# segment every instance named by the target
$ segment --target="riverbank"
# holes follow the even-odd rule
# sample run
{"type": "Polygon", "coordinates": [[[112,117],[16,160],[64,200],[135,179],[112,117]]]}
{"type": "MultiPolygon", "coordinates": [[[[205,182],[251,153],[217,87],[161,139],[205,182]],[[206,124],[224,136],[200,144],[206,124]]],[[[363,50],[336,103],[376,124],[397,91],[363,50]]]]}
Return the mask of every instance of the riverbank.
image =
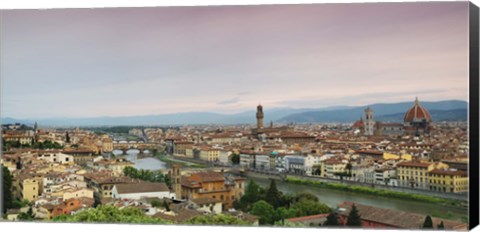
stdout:
{"type": "Polygon", "coordinates": [[[320,200],[320,202],[327,204],[329,207],[334,208],[346,201],[349,202],[354,202],[365,205],[402,211],[421,214],[446,219],[467,222],[468,220],[468,212],[467,208],[460,206],[447,205],[422,201],[416,201],[408,199],[398,198],[358,192],[341,190],[341,189],[328,188],[324,186],[307,184],[299,184],[291,182],[280,181],[279,179],[264,175],[248,173],[245,177],[249,180],[253,180],[262,187],[268,187],[270,184],[270,179],[277,179],[277,188],[281,191],[287,194],[295,194],[299,192],[308,192],[317,196],[320,200]]]}
{"type": "Polygon", "coordinates": [[[377,189],[368,187],[357,186],[335,183],[328,183],[319,181],[309,180],[302,179],[294,177],[285,177],[284,182],[306,185],[311,185],[326,188],[334,189],[351,192],[355,192],[365,194],[371,194],[371,195],[387,197],[404,199],[430,203],[447,205],[459,207],[464,207],[468,202],[462,201],[436,197],[418,194],[393,191],[381,189],[377,189]]]}
{"type": "Polygon", "coordinates": [[[169,164],[173,164],[173,163],[181,165],[181,167],[198,168],[203,168],[206,166],[199,164],[175,159],[162,154],[156,154],[154,157],[161,161],[166,163],[169,164]]]}

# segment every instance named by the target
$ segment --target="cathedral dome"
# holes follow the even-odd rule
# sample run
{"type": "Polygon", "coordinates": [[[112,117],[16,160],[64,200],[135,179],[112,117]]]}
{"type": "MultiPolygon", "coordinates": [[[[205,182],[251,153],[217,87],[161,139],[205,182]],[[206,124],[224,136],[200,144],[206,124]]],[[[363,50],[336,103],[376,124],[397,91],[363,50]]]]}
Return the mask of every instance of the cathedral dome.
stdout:
{"type": "Polygon", "coordinates": [[[431,118],[430,114],[427,109],[420,105],[418,98],[416,98],[415,101],[414,106],[409,109],[406,113],[404,117],[404,122],[410,123],[413,122],[421,122],[425,120],[427,122],[431,122],[431,118]]]}

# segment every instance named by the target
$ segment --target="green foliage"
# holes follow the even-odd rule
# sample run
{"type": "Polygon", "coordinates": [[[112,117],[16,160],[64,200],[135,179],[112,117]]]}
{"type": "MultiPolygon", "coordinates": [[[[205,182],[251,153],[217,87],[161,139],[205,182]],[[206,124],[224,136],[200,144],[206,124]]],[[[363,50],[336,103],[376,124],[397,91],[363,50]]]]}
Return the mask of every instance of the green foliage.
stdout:
{"type": "Polygon", "coordinates": [[[357,209],[355,205],[353,204],[349,214],[347,218],[347,222],[346,225],[352,227],[359,227],[362,225],[361,218],[357,209]]]}
{"type": "Polygon", "coordinates": [[[259,224],[263,225],[267,224],[272,225],[274,224],[276,218],[275,215],[275,211],[274,207],[270,205],[270,204],[263,200],[261,200],[253,204],[251,211],[250,212],[250,213],[259,217],[259,224]]]}
{"type": "Polygon", "coordinates": [[[235,164],[239,164],[240,162],[240,155],[238,154],[232,154],[231,159],[232,163],[235,164]]]}
{"type": "Polygon", "coordinates": [[[166,202],[168,201],[163,201],[163,207],[167,210],[165,211],[170,211],[170,207],[168,203],[166,202]]]}
{"type": "Polygon", "coordinates": [[[156,207],[157,208],[161,206],[162,206],[162,202],[158,200],[153,200],[149,203],[153,206],[151,207],[156,207]]]}
{"type": "Polygon", "coordinates": [[[3,209],[3,213],[5,213],[7,209],[13,208],[12,203],[13,198],[11,189],[12,185],[12,177],[8,168],[2,165],[2,183],[3,197],[2,201],[3,209]]]}
{"type": "Polygon", "coordinates": [[[272,225],[276,222],[284,223],[285,219],[289,218],[305,216],[331,212],[331,209],[327,205],[320,203],[318,198],[313,194],[304,192],[296,195],[285,195],[277,189],[276,183],[272,180],[268,189],[261,188],[259,185],[252,180],[250,180],[246,187],[244,196],[238,201],[234,202],[234,207],[245,212],[249,212],[260,217],[259,220],[260,224],[268,224],[272,225]]]}
{"type": "Polygon", "coordinates": [[[427,215],[423,224],[423,228],[433,228],[433,223],[432,219],[430,215],[427,215]]]}
{"type": "Polygon", "coordinates": [[[48,141],[50,140],[46,140],[43,142],[38,142],[32,145],[33,148],[44,149],[62,149],[63,147],[63,146],[56,142],[48,141]]]}
{"type": "Polygon", "coordinates": [[[25,199],[21,201],[17,200],[13,200],[11,206],[11,208],[17,209],[22,208],[26,206],[30,203],[28,200],[25,199]]]}
{"type": "Polygon", "coordinates": [[[291,209],[296,213],[295,217],[300,217],[304,216],[320,214],[327,213],[331,212],[331,210],[327,205],[317,202],[310,200],[305,199],[301,199],[301,200],[295,203],[291,206],[291,209]]]}
{"type": "Polygon", "coordinates": [[[35,213],[34,215],[33,210],[31,206],[30,206],[27,212],[25,213],[20,213],[18,216],[18,220],[23,221],[33,221],[35,218],[35,213]]]}
{"type": "Polygon", "coordinates": [[[266,192],[265,200],[276,209],[277,208],[280,206],[281,202],[281,195],[276,186],[275,180],[272,179],[269,187],[266,192]]]}
{"type": "Polygon", "coordinates": [[[142,169],[139,170],[133,167],[128,166],[126,167],[125,167],[123,171],[124,175],[134,179],[138,179],[151,182],[157,182],[164,183],[169,187],[171,188],[171,178],[167,175],[165,175],[159,171],[154,171],[142,169]]]}
{"type": "Polygon", "coordinates": [[[338,220],[338,217],[336,213],[330,213],[327,217],[327,219],[323,225],[324,226],[339,226],[340,224],[338,220]]]}
{"type": "Polygon", "coordinates": [[[120,209],[113,206],[105,205],[101,205],[96,208],[93,208],[79,212],[73,215],[64,215],[57,217],[53,218],[52,221],[59,222],[89,222],[94,223],[98,222],[113,223],[137,223],[160,224],[169,224],[169,222],[164,220],[150,217],[145,215],[140,209],[131,207],[120,209]]]}
{"type": "Polygon", "coordinates": [[[238,203],[239,204],[235,204],[236,207],[245,212],[249,212],[251,208],[254,203],[261,199],[260,191],[261,189],[259,185],[254,181],[250,180],[247,185],[245,191],[244,195],[243,195],[238,203]]]}
{"type": "Polygon", "coordinates": [[[462,201],[445,199],[443,198],[429,196],[425,195],[409,193],[378,189],[367,187],[358,186],[342,184],[333,183],[329,183],[318,181],[308,180],[292,177],[288,177],[284,180],[287,182],[298,184],[328,188],[351,192],[356,192],[365,194],[369,194],[384,197],[405,199],[418,201],[432,203],[438,203],[452,205],[461,205],[462,201]]]}
{"type": "Polygon", "coordinates": [[[311,193],[307,192],[301,192],[296,195],[295,200],[297,202],[303,200],[308,200],[316,202],[320,201],[319,200],[317,196],[311,193]]]}
{"type": "Polygon", "coordinates": [[[290,218],[295,218],[298,213],[296,209],[288,208],[284,207],[280,207],[276,209],[275,221],[285,222],[285,219],[290,218]]]}
{"type": "Polygon", "coordinates": [[[249,225],[250,223],[246,221],[244,221],[236,217],[230,215],[222,214],[217,214],[213,215],[200,215],[193,218],[186,222],[188,223],[186,224],[205,225],[249,225]]]}

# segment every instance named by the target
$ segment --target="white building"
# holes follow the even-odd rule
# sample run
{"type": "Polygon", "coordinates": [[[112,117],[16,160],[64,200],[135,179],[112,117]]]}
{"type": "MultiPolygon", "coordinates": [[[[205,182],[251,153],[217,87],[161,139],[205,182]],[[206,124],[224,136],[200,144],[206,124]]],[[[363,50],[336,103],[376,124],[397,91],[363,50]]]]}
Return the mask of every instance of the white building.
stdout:
{"type": "Polygon", "coordinates": [[[48,152],[44,153],[38,154],[38,158],[42,160],[45,160],[52,163],[69,164],[73,164],[74,162],[73,156],[59,152],[56,153],[52,152],[48,152]]]}
{"type": "Polygon", "coordinates": [[[163,183],[127,183],[125,184],[117,184],[113,187],[112,192],[112,197],[119,199],[133,199],[138,200],[142,198],[149,197],[156,197],[161,199],[164,198],[170,198],[175,197],[175,194],[170,192],[169,188],[163,183]]]}
{"type": "Polygon", "coordinates": [[[257,154],[255,158],[255,166],[257,170],[270,170],[270,155],[266,154],[257,154]]]}
{"type": "Polygon", "coordinates": [[[219,158],[219,162],[224,165],[227,165],[232,163],[230,157],[231,159],[232,152],[230,151],[225,150],[221,150],[220,153],[219,158]]]}
{"type": "Polygon", "coordinates": [[[241,153],[240,156],[240,166],[246,168],[253,168],[255,165],[255,154],[249,154],[241,153]]]}

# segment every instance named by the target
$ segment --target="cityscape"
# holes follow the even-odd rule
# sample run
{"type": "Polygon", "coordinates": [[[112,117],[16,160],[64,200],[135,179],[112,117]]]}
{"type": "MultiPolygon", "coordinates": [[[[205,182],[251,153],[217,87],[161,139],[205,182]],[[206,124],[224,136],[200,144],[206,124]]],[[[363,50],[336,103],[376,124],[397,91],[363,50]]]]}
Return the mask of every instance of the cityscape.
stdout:
{"type": "Polygon", "coordinates": [[[467,44],[458,42],[467,37],[466,15],[469,3],[349,4],[326,4],[274,6],[183,7],[104,9],[24,10],[2,12],[2,41],[8,48],[2,55],[2,151],[0,160],[2,168],[2,220],[11,221],[141,224],[391,229],[467,230],[469,180],[468,93],[467,44]],[[358,23],[346,25],[343,17],[356,18],[358,23]],[[392,25],[399,28],[394,36],[386,35],[392,25]],[[366,38],[375,33],[374,42],[366,38]],[[350,36],[363,40],[351,40],[350,36]]]}

